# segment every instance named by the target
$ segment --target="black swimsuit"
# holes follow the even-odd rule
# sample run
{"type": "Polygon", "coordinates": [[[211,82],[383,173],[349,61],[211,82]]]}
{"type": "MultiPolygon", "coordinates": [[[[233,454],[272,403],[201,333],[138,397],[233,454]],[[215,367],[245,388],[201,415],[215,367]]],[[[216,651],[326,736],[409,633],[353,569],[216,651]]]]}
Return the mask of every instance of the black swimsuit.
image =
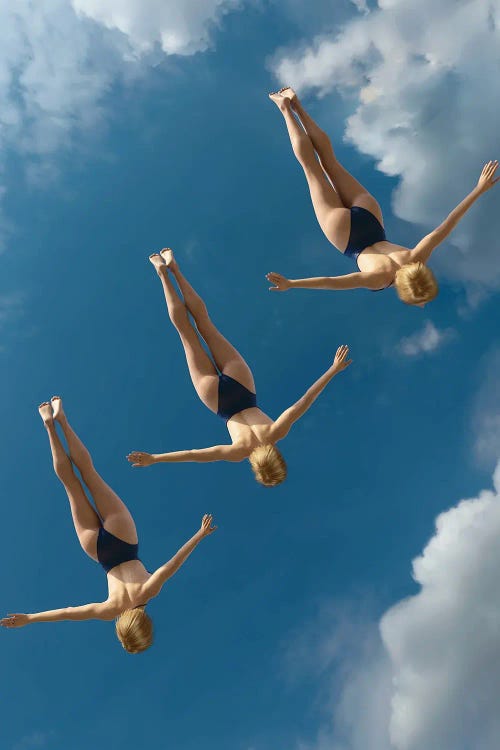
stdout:
{"type": "Polygon", "coordinates": [[[218,410],[216,414],[227,421],[234,415],[246,409],[257,406],[256,394],[252,392],[240,383],[228,375],[221,373],[219,375],[218,400],[218,410]]]}
{"type": "Polygon", "coordinates": [[[138,553],[139,543],[133,544],[128,543],[109,532],[101,525],[98,535],[97,544],[97,556],[99,562],[107,573],[115,567],[125,562],[133,560],[139,560],[138,553]]]}
{"type": "MultiPolygon", "coordinates": [[[[349,240],[344,254],[354,260],[359,268],[358,257],[368,247],[378,242],[385,241],[386,237],[385,230],[375,215],[365,208],[358,206],[352,206],[350,210],[351,216],[351,226],[349,240]]],[[[371,291],[380,291],[393,285],[393,281],[388,286],[371,291]]]]}

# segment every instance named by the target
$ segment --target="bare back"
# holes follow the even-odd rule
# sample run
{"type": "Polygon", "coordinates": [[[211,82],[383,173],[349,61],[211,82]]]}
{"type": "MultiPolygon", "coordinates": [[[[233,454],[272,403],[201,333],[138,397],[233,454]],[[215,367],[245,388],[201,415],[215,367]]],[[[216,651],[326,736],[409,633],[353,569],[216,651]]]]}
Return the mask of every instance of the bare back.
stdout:
{"type": "Polygon", "coordinates": [[[140,560],[132,560],[120,564],[111,569],[107,574],[108,588],[108,601],[115,606],[118,614],[124,611],[147,603],[147,598],[144,588],[151,575],[145,568],[143,564],[140,560]]]}
{"type": "Polygon", "coordinates": [[[360,271],[368,273],[386,274],[393,280],[397,270],[406,264],[411,263],[411,252],[408,248],[385,241],[380,241],[371,246],[365,248],[359,255],[357,261],[360,271]]]}
{"type": "Polygon", "coordinates": [[[229,419],[227,423],[227,428],[232,439],[233,445],[238,445],[247,451],[249,455],[255,447],[272,441],[271,438],[271,429],[274,425],[274,421],[258,407],[252,407],[239,412],[229,419]]]}

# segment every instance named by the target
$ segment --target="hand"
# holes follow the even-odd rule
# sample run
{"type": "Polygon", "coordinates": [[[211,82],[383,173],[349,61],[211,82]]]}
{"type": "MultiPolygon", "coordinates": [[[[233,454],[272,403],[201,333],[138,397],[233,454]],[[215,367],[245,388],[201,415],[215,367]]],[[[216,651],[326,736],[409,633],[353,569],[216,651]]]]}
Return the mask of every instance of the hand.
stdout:
{"type": "Polygon", "coordinates": [[[218,527],[212,525],[213,517],[211,514],[205,514],[202,519],[201,527],[200,529],[201,537],[203,538],[209,535],[215,531],[218,527]]]}
{"type": "Polygon", "coordinates": [[[342,371],[348,367],[352,363],[352,359],[348,359],[349,352],[349,348],[345,345],[341,345],[337,350],[334,361],[333,366],[336,374],[342,371]]]}
{"type": "Polygon", "coordinates": [[[478,181],[477,186],[482,193],[486,192],[488,190],[500,180],[500,176],[494,179],[494,175],[498,167],[498,160],[490,161],[484,166],[478,181]]]}
{"type": "Polygon", "coordinates": [[[291,288],[291,284],[290,280],[278,273],[271,272],[266,275],[267,280],[274,285],[268,289],[271,291],[285,291],[291,288]]]}
{"type": "Polygon", "coordinates": [[[144,467],[152,465],[155,461],[154,456],[151,454],[144,452],[139,452],[135,451],[137,452],[133,452],[127,456],[127,460],[131,463],[133,467],[144,467]]]}
{"type": "Polygon", "coordinates": [[[12,628],[16,628],[24,626],[29,623],[28,615],[26,614],[16,613],[18,614],[10,614],[6,617],[0,620],[0,625],[3,627],[12,628]]]}

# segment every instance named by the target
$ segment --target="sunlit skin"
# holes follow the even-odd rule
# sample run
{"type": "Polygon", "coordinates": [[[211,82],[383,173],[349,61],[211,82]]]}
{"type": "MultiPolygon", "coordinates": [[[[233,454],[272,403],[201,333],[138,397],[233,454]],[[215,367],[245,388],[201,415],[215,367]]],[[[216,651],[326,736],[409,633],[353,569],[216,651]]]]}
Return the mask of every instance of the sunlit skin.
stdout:
{"type": "MultiPolygon", "coordinates": [[[[101,524],[111,533],[125,541],[134,544],[138,541],[135,523],[127,507],[95,470],[89,453],[69,424],[64,412],[60,397],[56,396],[40,405],[39,411],[48,434],[55,471],[67,493],[76,533],[81,546],[88,556],[97,562],[97,537],[101,524]],[[95,505],[95,509],[89,500],[80,481],[74,472],[73,465],[78,469],[95,505]],[[65,451],[56,430],[56,421],[60,426],[68,444],[69,456],[65,451]]],[[[171,559],[152,573],[148,572],[140,560],[131,560],[112,568],[107,574],[108,597],[103,601],[28,614],[16,613],[8,615],[0,620],[0,625],[7,628],[17,628],[31,623],[67,620],[76,621],[93,619],[104,620],[113,620],[126,610],[145,606],[150,600],[158,595],[166,581],[174,575],[201,540],[215,531],[211,514],[203,517],[200,529],[187,541],[171,559]]]]}
{"type": "MultiPolygon", "coordinates": [[[[276,104],[284,117],[294,154],[303,168],[307,180],[314,209],[318,222],[327,239],[342,253],[347,249],[351,225],[350,207],[358,206],[371,212],[384,225],[381,209],[377,201],[337,160],[328,136],[315,122],[305,110],[293,89],[287,87],[269,95],[276,104]]],[[[434,251],[448,236],[475,201],[500,180],[494,177],[499,163],[496,159],[485,164],[476,186],[439,226],[420,240],[412,249],[386,241],[378,242],[366,248],[358,257],[359,271],[335,277],[321,277],[301,279],[291,279],[272,271],[265,276],[272,285],[270,291],[285,291],[296,288],[343,290],[359,288],[378,290],[392,285],[397,271],[405,265],[419,261],[426,264],[434,251]]]]}
{"type": "MultiPolygon", "coordinates": [[[[185,351],[188,368],[195,389],[200,399],[212,412],[217,413],[219,379],[217,369],[235,379],[255,394],[255,384],[251,370],[241,355],[221,334],[210,319],[204,302],[182,274],[170,248],[165,248],[160,254],[156,253],[149,257],[157,272],[162,284],[170,318],[179,335],[185,351]],[[199,338],[204,339],[213,359],[208,356],[199,338]],[[174,278],[183,296],[182,301],[174,286],[174,278]],[[189,312],[196,323],[196,330],[189,318],[189,312]]],[[[310,407],[332,378],[351,364],[348,347],[344,345],[338,348],[333,362],[326,371],[306,392],[300,399],[274,420],[257,407],[248,408],[234,415],[226,424],[231,440],[230,444],[158,454],[135,451],[126,456],[133,467],[143,467],[162,462],[181,462],[243,461],[259,445],[274,444],[286,437],[292,426],[310,407]]]]}

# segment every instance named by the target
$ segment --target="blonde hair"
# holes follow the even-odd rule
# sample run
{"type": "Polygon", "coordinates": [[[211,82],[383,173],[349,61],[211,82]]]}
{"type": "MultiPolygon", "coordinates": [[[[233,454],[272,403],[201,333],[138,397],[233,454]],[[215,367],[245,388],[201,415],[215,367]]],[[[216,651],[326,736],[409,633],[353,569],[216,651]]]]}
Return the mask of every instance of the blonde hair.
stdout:
{"type": "Polygon", "coordinates": [[[115,626],[117,635],[124,649],[129,653],[139,653],[145,650],[152,645],[153,639],[153,627],[152,620],[143,608],[127,609],[116,618],[115,626]]]}
{"type": "Polygon", "coordinates": [[[265,444],[255,448],[249,456],[249,460],[256,480],[263,485],[268,487],[275,486],[284,481],[287,475],[287,469],[286,464],[279,450],[273,444],[265,444]]]}
{"type": "Polygon", "coordinates": [[[415,305],[429,302],[437,296],[439,289],[436,279],[432,271],[421,262],[413,262],[402,266],[396,273],[395,278],[395,286],[399,297],[405,304],[415,305]]]}

